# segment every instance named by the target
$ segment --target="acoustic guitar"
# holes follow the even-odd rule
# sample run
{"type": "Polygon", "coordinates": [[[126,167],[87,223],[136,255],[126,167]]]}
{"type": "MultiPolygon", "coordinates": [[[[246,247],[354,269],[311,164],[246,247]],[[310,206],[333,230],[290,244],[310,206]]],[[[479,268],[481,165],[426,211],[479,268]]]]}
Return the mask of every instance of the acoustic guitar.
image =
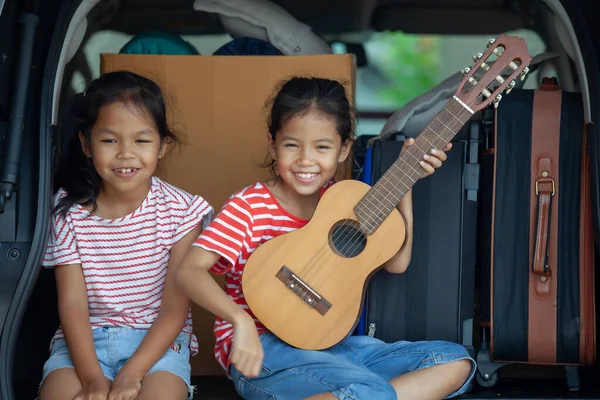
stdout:
{"type": "Polygon", "coordinates": [[[328,189],[321,198],[310,222],[302,228],[276,237],[258,247],[247,261],[242,277],[242,289],[251,311],[271,332],[290,345],[302,349],[318,350],[331,347],[352,333],[359,319],[365,292],[369,278],[403,247],[406,231],[404,219],[396,208],[402,198],[425,172],[418,162],[433,148],[443,149],[476,112],[491,104],[497,105],[501,98],[501,92],[509,93],[515,85],[515,78],[524,78],[531,60],[525,41],[518,37],[501,35],[489,41],[485,53],[474,56],[475,65],[462,71],[464,76],[457,88],[454,95],[415,140],[414,144],[405,150],[381,178],[372,186],[353,180],[340,181],[328,189]]]}

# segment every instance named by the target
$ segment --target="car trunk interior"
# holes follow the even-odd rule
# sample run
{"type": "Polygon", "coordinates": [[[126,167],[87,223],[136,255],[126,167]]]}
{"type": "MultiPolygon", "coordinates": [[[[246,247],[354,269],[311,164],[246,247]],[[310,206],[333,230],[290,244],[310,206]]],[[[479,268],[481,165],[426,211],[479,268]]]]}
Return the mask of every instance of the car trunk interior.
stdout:
{"type": "MultiPolygon", "coordinates": [[[[420,0],[304,1],[280,0],[275,2],[330,43],[343,43],[348,52],[355,52],[360,68],[367,68],[370,62],[362,44],[371,32],[399,31],[409,34],[456,38],[479,35],[495,36],[501,33],[527,30],[536,34],[543,44],[540,53],[556,53],[552,63],[539,68],[545,73],[556,75],[565,90],[583,92],[586,122],[591,120],[590,88],[585,73],[585,65],[568,19],[559,1],[551,0],[420,0]]],[[[51,50],[62,54],[53,58],[57,64],[54,77],[45,76],[44,85],[53,84],[48,125],[60,125],[69,98],[99,73],[99,54],[86,53],[86,45],[99,33],[109,33],[128,38],[147,31],[167,31],[188,37],[221,38],[224,42],[230,39],[217,16],[193,9],[194,0],[84,0],[65,2],[57,24],[64,29],[56,29],[51,50]]],[[[24,314],[18,336],[14,360],[13,385],[17,399],[35,398],[43,364],[48,357],[48,344],[58,324],[54,278],[52,271],[41,269],[24,314]]],[[[580,390],[569,390],[567,376],[574,372],[559,366],[539,366],[514,364],[498,369],[498,382],[492,387],[483,387],[474,380],[471,392],[461,398],[481,399],[570,398],[600,398],[597,367],[580,368],[580,390]]],[[[193,383],[197,385],[197,399],[235,399],[239,397],[212,357],[212,351],[205,351],[192,361],[193,383]]],[[[205,337],[212,335],[212,316],[202,312],[197,319],[196,334],[205,337]]],[[[480,348],[483,330],[476,316],[473,325],[474,349],[480,348]]],[[[385,118],[394,110],[365,111],[358,108],[358,118],[370,118],[378,112],[385,118]]],[[[56,147],[61,147],[60,137],[55,137],[56,147]]],[[[464,59],[464,67],[471,65],[471,59],[464,59]]],[[[446,55],[455,49],[447,48],[446,55]]]]}

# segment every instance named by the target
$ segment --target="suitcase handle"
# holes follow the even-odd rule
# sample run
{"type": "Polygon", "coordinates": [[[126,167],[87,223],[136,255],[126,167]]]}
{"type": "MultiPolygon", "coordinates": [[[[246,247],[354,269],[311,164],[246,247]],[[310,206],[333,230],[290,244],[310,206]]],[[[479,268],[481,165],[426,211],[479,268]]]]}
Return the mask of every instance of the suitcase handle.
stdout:
{"type": "Polygon", "coordinates": [[[539,277],[535,286],[536,296],[543,299],[549,295],[550,287],[549,282],[552,276],[552,269],[548,266],[550,229],[552,210],[552,200],[556,191],[555,182],[551,175],[551,163],[549,158],[542,158],[538,160],[539,177],[535,183],[535,191],[537,199],[537,209],[532,268],[532,272],[539,277]]]}

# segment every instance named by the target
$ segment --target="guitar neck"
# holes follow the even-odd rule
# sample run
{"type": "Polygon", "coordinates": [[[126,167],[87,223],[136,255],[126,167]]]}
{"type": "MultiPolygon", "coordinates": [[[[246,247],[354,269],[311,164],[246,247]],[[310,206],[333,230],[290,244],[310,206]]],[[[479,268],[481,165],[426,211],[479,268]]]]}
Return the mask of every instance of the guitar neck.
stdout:
{"type": "Polygon", "coordinates": [[[362,231],[367,234],[372,234],[399,203],[402,198],[425,173],[425,171],[419,162],[423,159],[423,155],[428,154],[433,149],[443,149],[453,138],[472,116],[473,112],[460,102],[457,98],[452,98],[440,111],[417,137],[414,144],[403,151],[399,157],[359,202],[354,210],[362,231]]]}

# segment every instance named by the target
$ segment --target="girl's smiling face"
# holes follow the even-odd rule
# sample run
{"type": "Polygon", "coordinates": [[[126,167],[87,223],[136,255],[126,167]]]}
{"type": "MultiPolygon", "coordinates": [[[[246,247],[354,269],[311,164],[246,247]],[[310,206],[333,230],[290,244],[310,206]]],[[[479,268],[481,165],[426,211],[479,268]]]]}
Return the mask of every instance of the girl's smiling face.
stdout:
{"type": "Polygon", "coordinates": [[[312,108],[309,112],[289,119],[275,135],[274,141],[269,133],[270,151],[271,156],[276,162],[276,171],[286,185],[294,190],[298,195],[307,196],[318,194],[322,186],[335,176],[338,164],[345,161],[348,156],[351,146],[350,139],[343,143],[339,131],[338,133],[334,119],[312,108]]]}
{"type": "Polygon", "coordinates": [[[147,190],[150,178],[156,169],[158,162],[164,155],[167,146],[162,140],[152,119],[132,105],[121,102],[116,102],[100,108],[96,122],[91,131],[89,143],[85,139],[81,133],[80,137],[84,152],[91,159],[96,170],[102,179],[104,190],[108,189],[120,192],[126,192],[140,190],[147,190]]]}

